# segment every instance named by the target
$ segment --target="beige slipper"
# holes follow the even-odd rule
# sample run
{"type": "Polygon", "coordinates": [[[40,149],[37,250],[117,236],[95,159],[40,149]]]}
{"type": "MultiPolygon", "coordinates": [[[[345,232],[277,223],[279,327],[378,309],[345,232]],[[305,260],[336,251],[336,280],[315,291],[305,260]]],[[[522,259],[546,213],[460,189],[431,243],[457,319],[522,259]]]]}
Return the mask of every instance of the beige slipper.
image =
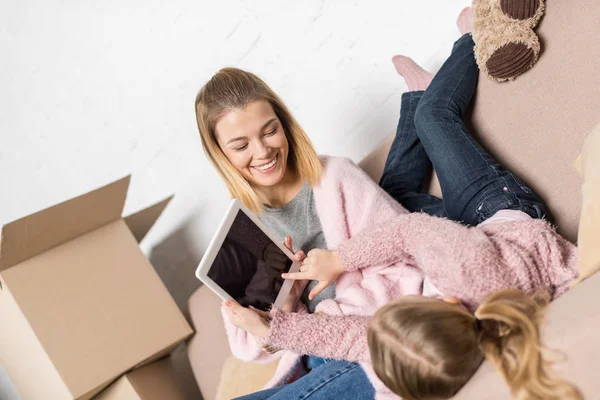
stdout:
{"type": "Polygon", "coordinates": [[[524,21],[532,28],[536,27],[544,12],[544,4],[543,0],[500,0],[499,5],[502,12],[508,17],[515,20],[524,21]]]}
{"type": "Polygon", "coordinates": [[[537,60],[540,52],[540,44],[539,39],[532,29],[539,21],[544,11],[544,4],[542,0],[473,0],[473,29],[472,34],[475,44],[475,56],[481,72],[491,79],[500,82],[514,79],[532,67],[537,60]]]}

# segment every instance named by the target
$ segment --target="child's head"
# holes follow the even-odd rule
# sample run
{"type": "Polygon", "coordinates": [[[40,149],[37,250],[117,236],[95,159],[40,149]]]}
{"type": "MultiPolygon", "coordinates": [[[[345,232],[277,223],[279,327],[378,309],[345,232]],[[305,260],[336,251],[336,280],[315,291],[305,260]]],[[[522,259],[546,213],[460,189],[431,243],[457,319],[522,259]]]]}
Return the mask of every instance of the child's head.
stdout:
{"type": "Polygon", "coordinates": [[[471,378],[485,357],[497,366],[509,385],[513,394],[519,398],[536,399],[548,399],[581,398],[578,390],[565,381],[551,378],[546,371],[544,361],[540,353],[539,326],[543,309],[549,298],[547,294],[526,295],[516,290],[503,290],[490,294],[473,315],[463,305],[421,296],[406,296],[381,308],[375,315],[369,327],[368,340],[374,369],[379,378],[394,392],[407,400],[427,400],[451,398],[471,378]]]}
{"type": "Polygon", "coordinates": [[[293,179],[308,180],[312,187],[317,184],[321,174],[321,165],[314,149],[308,137],[293,117],[283,102],[269,87],[266,83],[253,74],[236,68],[224,68],[217,72],[202,88],[196,98],[195,105],[198,127],[205,152],[225,182],[232,196],[239,199],[254,212],[260,212],[261,204],[258,194],[262,189],[276,186],[285,179],[293,179]]]}

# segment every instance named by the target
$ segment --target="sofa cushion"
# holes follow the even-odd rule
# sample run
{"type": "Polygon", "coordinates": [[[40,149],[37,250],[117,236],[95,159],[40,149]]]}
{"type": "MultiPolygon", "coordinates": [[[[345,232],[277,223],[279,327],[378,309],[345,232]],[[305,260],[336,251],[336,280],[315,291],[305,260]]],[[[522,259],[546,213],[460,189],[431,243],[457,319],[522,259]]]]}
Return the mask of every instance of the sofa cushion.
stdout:
{"type": "MultiPolygon", "coordinates": [[[[530,70],[512,82],[496,83],[481,76],[470,115],[465,116],[470,129],[479,142],[504,165],[514,172],[540,196],[549,209],[551,220],[556,223],[559,232],[572,242],[576,241],[581,204],[580,186],[582,181],[573,165],[586,136],[600,120],[600,94],[596,69],[600,61],[600,46],[590,44],[590,40],[600,35],[600,3],[593,0],[580,0],[575,7],[566,1],[549,4],[545,15],[536,31],[542,42],[543,51],[537,64],[530,70]]],[[[375,181],[379,179],[392,141],[391,136],[359,164],[375,181]]],[[[441,192],[435,178],[429,192],[439,196],[441,192]]]]}
{"type": "MultiPolygon", "coordinates": [[[[600,94],[596,69],[600,61],[600,47],[594,44],[599,32],[600,3],[593,0],[580,0],[574,7],[572,2],[566,1],[549,3],[546,14],[536,31],[542,43],[542,53],[537,65],[513,82],[496,83],[481,77],[472,112],[467,118],[475,137],[501,162],[514,172],[542,197],[561,233],[575,242],[581,205],[580,180],[572,166],[586,135],[600,119],[600,94]]],[[[597,307],[600,290],[600,275],[595,275],[551,305],[548,314],[548,324],[544,338],[548,345],[562,350],[568,355],[569,361],[562,366],[567,377],[580,384],[589,399],[600,393],[599,380],[590,375],[596,370],[591,363],[600,357],[597,336],[600,326],[597,307]]],[[[218,298],[206,288],[202,288],[190,299],[190,309],[197,332],[189,347],[190,360],[205,398],[214,398],[221,368],[230,354],[220,315],[218,298]]],[[[456,399],[509,399],[508,391],[499,374],[487,362],[456,399]]],[[[391,136],[359,164],[375,181],[379,179],[392,138],[391,136]]],[[[432,194],[441,195],[435,180],[430,190],[432,194]]]]}
{"type": "Polygon", "coordinates": [[[201,286],[189,299],[188,306],[194,328],[196,333],[187,344],[188,357],[197,382],[205,399],[215,399],[217,392],[217,388],[225,361],[231,354],[220,310],[221,304],[220,298],[206,286],[201,286]]]}
{"type": "MultiPolygon", "coordinates": [[[[547,311],[542,332],[542,341],[547,348],[557,351],[555,363],[553,367],[558,374],[578,386],[586,399],[595,399],[600,392],[600,380],[598,376],[597,362],[600,358],[600,343],[598,339],[600,330],[600,309],[598,300],[600,291],[600,274],[596,274],[550,304],[547,311]]],[[[482,400],[503,400],[511,398],[509,389],[502,377],[491,363],[485,361],[475,375],[452,400],[460,400],[475,399],[482,400]]]]}
{"type": "Polygon", "coordinates": [[[266,364],[246,363],[230,355],[225,362],[221,374],[219,385],[217,391],[216,400],[226,400],[252,393],[261,390],[266,384],[274,376],[279,360],[266,364]]]}

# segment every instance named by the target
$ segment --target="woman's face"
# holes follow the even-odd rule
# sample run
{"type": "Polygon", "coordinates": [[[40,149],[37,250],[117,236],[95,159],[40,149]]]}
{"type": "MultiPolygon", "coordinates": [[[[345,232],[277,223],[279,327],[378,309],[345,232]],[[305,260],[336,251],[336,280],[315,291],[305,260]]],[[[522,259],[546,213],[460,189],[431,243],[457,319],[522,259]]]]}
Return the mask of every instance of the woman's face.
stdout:
{"type": "Polygon", "coordinates": [[[215,128],[218,144],[226,156],[238,171],[250,182],[259,187],[269,187],[278,184],[285,175],[289,149],[289,145],[283,127],[269,103],[263,100],[250,102],[244,109],[238,109],[225,114],[217,123],[215,128]]]}

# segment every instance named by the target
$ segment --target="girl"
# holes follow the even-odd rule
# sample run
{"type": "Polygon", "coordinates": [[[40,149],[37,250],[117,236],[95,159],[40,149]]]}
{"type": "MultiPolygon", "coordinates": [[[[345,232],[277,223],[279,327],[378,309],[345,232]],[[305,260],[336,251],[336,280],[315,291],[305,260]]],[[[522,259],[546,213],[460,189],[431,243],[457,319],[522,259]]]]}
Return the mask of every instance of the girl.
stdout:
{"type": "MultiPolygon", "coordinates": [[[[518,292],[500,292],[483,301],[491,291],[511,287],[533,295],[539,288],[548,292],[547,298],[554,298],[567,291],[569,283],[576,277],[576,248],[560,237],[547,222],[532,219],[543,215],[544,209],[535,194],[484,152],[466,130],[462,118],[475,90],[478,74],[470,35],[464,35],[455,45],[451,55],[425,91],[410,92],[404,96],[400,125],[382,181],[396,179],[406,184],[395,195],[407,204],[478,227],[469,227],[423,213],[401,214],[361,230],[336,246],[335,251],[313,250],[304,261],[301,272],[285,276],[294,279],[315,279],[322,283],[337,282],[346,274],[377,264],[400,262],[415,266],[425,277],[418,294],[431,297],[407,296],[384,307],[373,320],[369,334],[373,364],[378,376],[396,393],[410,399],[446,398],[452,396],[472,375],[485,355],[500,365],[515,393],[523,391],[528,398],[550,399],[553,391],[559,389],[573,397],[578,398],[578,391],[564,382],[551,380],[544,370],[538,347],[538,323],[541,305],[548,300],[544,296],[537,302],[518,292]],[[439,175],[444,201],[419,193],[429,158],[439,175]],[[414,168],[397,167],[408,160],[414,168]],[[438,299],[448,296],[447,302],[438,299]]],[[[364,362],[369,362],[366,328],[370,318],[364,315],[309,315],[272,310],[268,320],[265,315],[228,303],[228,313],[235,324],[252,333],[269,349],[286,349],[302,354],[364,362]]],[[[408,59],[396,60],[413,69],[411,76],[427,83],[422,70],[415,70],[408,59]]],[[[269,393],[250,395],[248,399],[269,397],[285,391],[285,387],[269,393]]]]}

